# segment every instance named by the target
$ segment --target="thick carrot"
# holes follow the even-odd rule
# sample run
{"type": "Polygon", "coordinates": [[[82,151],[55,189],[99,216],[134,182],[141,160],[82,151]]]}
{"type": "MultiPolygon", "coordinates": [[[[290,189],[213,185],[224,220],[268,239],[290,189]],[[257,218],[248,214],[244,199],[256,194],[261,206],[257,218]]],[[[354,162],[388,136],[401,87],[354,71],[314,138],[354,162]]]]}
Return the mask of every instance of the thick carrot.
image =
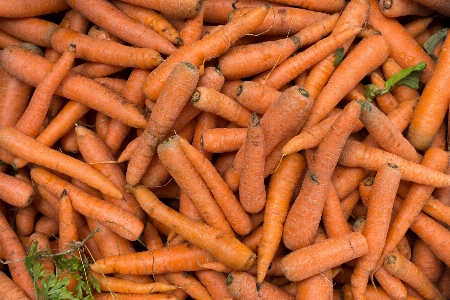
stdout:
{"type": "Polygon", "coordinates": [[[426,299],[441,299],[438,292],[436,287],[434,285],[418,267],[399,253],[393,253],[385,257],[384,266],[389,272],[408,284],[416,290],[420,295],[426,299]]]}
{"type": "Polygon", "coordinates": [[[348,234],[333,238],[329,238],[325,240],[302,248],[294,251],[286,255],[282,260],[282,270],[284,275],[291,281],[298,281],[309,277],[364,255],[368,253],[368,248],[366,240],[362,234],[356,232],[352,232],[348,234]]]}
{"type": "MultiPolygon", "coordinates": [[[[109,116],[115,118],[132,127],[145,127],[146,121],[145,113],[140,109],[124,100],[124,98],[98,83],[85,77],[69,72],[69,74],[65,77],[56,91],[56,94],[78,101],[96,110],[102,111],[109,116]]],[[[16,46],[10,46],[1,51],[0,61],[1,67],[9,73],[17,77],[33,86],[37,85],[51,68],[53,64],[45,59],[29,52],[16,46]]]]}
{"type": "Polygon", "coordinates": [[[311,126],[321,121],[351,89],[369,73],[381,65],[387,59],[389,52],[389,46],[386,40],[382,36],[374,35],[363,39],[351,50],[337,68],[316,100],[315,100],[310,114],[305,122],[304,128],[306,129],[311,126]]]}
{"type": "Polygon", "coordinates": [[[73,43],[77,45],[76,57],[92,62],[96,62],[125,67],[134,67],[144,69],[152,69],[159,65],[163,60],[160,54],[156,51],[150,48],[140,48],[123,45],[111,40],[100,39],[79,33],[74,30],[66,28],[61,28],[54,32],[51,38],[51,45],[53,49],[61,53],[67,48],[69,44],[73,43]]]}
{"type": "Polygon", "coordinates": [[[364,228],[362,234],[366,239],[368,246],[369,252],[362,257],[357,259],[355,268],[351,277],[351,288],[352,294],[355,299],[363,299],[369,278],[374,270],[383,250],[387,233],[389,229],[393,204],[401,177],[401,173],[398,166],[388,163],[380,167],[375,178],[371,195],[369,200],[368,211],[364,228]]]}
{"type": "MultiPolygon", "coordinates": [[[[35,218],[38,212],[39,212],[36,207],[36,199],[34,199],[33,204],[34,205],[29,205],[26,207],[17,209],[17,213],[15,217],[16,229],[18,237],[29,236],[33,233],[34,227],[35,218]]],[[[39,196],[35,197],[39,199],[39,196]]]]}
{"type": "Polygon", "coordinates": [[[250,213],[256,213],[260,211],[265,207],[266,201],[266,193],[264,181],[265,148],[264,136],[260,121],[256,113],[253,113],[249,122],[247,129],[247,136],[243,147],[245,147],[243,167],[241,174],[239,188],[239,200],[243,208],[250,213]]]}
{"type": "Polygon", "coordinates": [[[244,107],[252,111],[256,111],[261,114],[265,113],[273,101],[281,95],[281,92],[275,89],[269,87],[260,83],[253,81],[243,81],[239,86],[237,90],[236,97],[236,101],[240,103],[244,107]]]}
{"type": "Polygon", "coordinates": [[[205,181],[228,221],[235,232],[243,236],[248,234],[252,230],[252,225],[249,216],[242,207],[236,197],[228,187],[220,175],[215,169],[210,161],[200,155],[201,153],[198,151],[184,139],[180,137],[180,144],[188,158],[205,181]]]}
{"type": "Polygon", "coordinates": [[[0,271],[0,283],[3,288],[0,292],[0,299],[22,300],[26,300],[29,299],[25,293],[20,287],[17,283],[16,283],[7,275],[4,272],[0,271]]]}
{"type": "Polygon", "coordinates": [[[220,262],[234,269],[246,269],[251,266],[256,256],[253,252],[231,235],[225,234],[221,231],[203,223],[192,221],[186,218],[172,209],[163,204],[151,191],[144,187],[129,187],[146,212],[153,218],[165,224],[187,240],[193,242],[199,247],[206,250],[210,253],[220,262]]]}
{"type": "Polygon", "coordinates": [[[283,62],[298,49],[308,46],[318,41],[330,32],[339,18],[339,14],[335,14],[324,18],[289,37],[273,41],[269,41],[233,47],[228,50],[222,55],[218,59],[219,68],[226,78],[230,80],[243,78],[251,76],[267,70],[283,62]]]}
{"type": "Polygon", "coordinates": [[[245,140],[247,132],[247,128],[212,128],[204,131],[201,135],[200,146],[206,151],[212,153],[217,153],[237,151],[241,147],[245,140]]]}
{"type": "Polygon", "coordinates": [[[0,18],[0,29],[13,36],[21,40],[40,46],[44,47],[51,48],[50,39],[53,33],[59,28],[58,25],[52,22],[44,20],[45,19],[34,17],[28,18],[0,18]]]}
{"type": "Polygon", "coordinates": [[[233,234],[233,230],[224,215],[213,195],[210,189],[194,166],[189,160],[182,149],[179,136],[172,136],[158,146],[158,155],[161,160],[180,187],[192,201],[207,224],[215,228],[219,229],[225,234],[233,234]]]}
{"type": "Polygon", "coordinates": [[[271,177],[267,194],[267,201],[264,213],[264,219],[262,235],[258,249],[257,272],[257,284],[261,285],[280,242],[282,235],[283,223],[286,217],[291,199],[293,195],[295,188],[306,170],[306,162],[303,156],[297,153],[294,153],[285,157],[271,177]]]}
{"type": "Polygon", "coordinates": [[[425,84],[430,78],[434,70],[435,64],[433,60],[405,29],[397,19],[387,17],[383,15],[379,6],[379,0],[369,0],[370,4],[370,14],[369,12],[368,20],[376,30],[378,30],[388,43],[389,45],[390,52],[389,56],[393,58],[402,68],[410,67],[415,65],[420,62],[425,62],[426,66],[420,79],[425,84]]]}
{"type": "Polygon", "coordinates": [[[27,207],[32,201],[35,193],[31,184],[24,181],[15,177],[2,172],[0,172],[0,198],[4,201],[16,207],[27,207]]]}
{"type": "Polygon", "coordinates": [[[423,5],[417,1],[393,0],[380,0],[379,3],[382,12],[386,17],[393,18],[404,16],[412,15],[419,16],[428,16],[432,14],[433,10],[423,5]]]}
{"type": "Polygon", "coordinates": [[[433,282],[436,282],[439,278],[444,270],[445,264],[435,255],[431,249],[422,239],[419,238],[414,241],[413,249],[410,260],[433,282]]]}
{"type": "Polygon", "coordinates": [[[202,270],[195,272],[195,274],[208,291],[213,299],[225,299],[228,297],[230,298],[231,296],[226,289],[226,274],[212,270],[202,270]]]}
{"type": "Polygon", "coordinates": [[[450,45],[449,39],[446,39],[437,61],[434,73],[425,87],[412,117],[407,136],[409,141],[418,149],[423,150],[427,149],[443,121],[448,109],[447,109],[450,102],[450,97],[442,92],[445,82],[447,82],[448,74],[447,70],[450,63],[450,57],[448,49],[450,45]]]}
{"type": "Polygon", "coordinates": [[[167,59],[151,73],[144,84],[144,93],[149,100],[155,102],[159,95],[167,78],[175,65],[181,61],[187,61],[198,67],[206,61],[219,56],[228,49],[231,44],[238,39],[246,34],[251,32],[261,24],[269,9],[269,5],[263,5],[249,12],[243,16],[235,19],[215,32],[204,37],[193,44],[182,47],[167,59]]]}
{"type": "Polygon", "coordinates": [[[126,173],[126,177],[127,183],[134,185],[139,182],[149,165],[153,156],[156,152],[158,144],[164,139],[180,114],[183,108],[189,100],[198,82],[199,76],[198,69],[190,63],[180,62],[172,71],[160,95],[157,102],[153,108],[144,133],[140,136],[139,145],[133,153],[128,165],[126,173]]]}
{"type": "Polygon", "coordinates": [[[315,236],[319,223],[328,190],[328,186],[331,182],[331,175],[339,159],[339,155],[343,148],[346,140],[359,117],[361,110],[360,105],[355,101],[348,104],[330,129],[315,153],[312,163],[308,167],[308,171],[302,185],[301,189],[290,210],[287,215],[285,225],[283,229],[283,243],[290,249],[298,249],[311,243],[315,236]],[[302,230],[297,229],[302,228],[302,230]]]}
{"type": "Polygon", "coordinates": [[[335,35],[331,35],[321,40],[294,56],[289,58],[272,70],[268,70],[260,74],[253,79],[255,81],[264,83],[273,88],[279,89],[299,75],[301,73],[314,65],[330,54],[331,54],[346,41],[355,37],[357,33],[362,29],[358,28],[349,28],[335,35]]]}
{"type": "Polygon", "coordinates": [[[259,290],[257,290],[256,285],[256,278],[246,272],[234,271],[227,275],[226,283],[226,287],[231,296],[240,299],[250,299],[254,300],[261,299],[294,299],[294,296],[289,294],[278,287],[272,284],[267,281],[262,282],[259,290]]]}

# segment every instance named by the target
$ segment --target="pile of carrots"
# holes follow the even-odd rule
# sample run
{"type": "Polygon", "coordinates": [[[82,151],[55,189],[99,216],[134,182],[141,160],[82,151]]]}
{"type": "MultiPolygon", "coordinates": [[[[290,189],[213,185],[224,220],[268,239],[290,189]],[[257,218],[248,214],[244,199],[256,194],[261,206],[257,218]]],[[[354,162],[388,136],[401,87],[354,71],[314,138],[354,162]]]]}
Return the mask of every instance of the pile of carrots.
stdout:
{"type": "Polygon", "coordinates": [[[46,278],[35,281],[25,261],[33,244],[43,252],[40,261],[45,270],[62,278],[50,257],[85,257],[90,265],[79,275],[99,285],[89,295],[76,295],[77,281],[74,277],[66,287],[77,299],[233,299],[450,299],[450,173],[449,132],[450,38],[446,39],[450,14],[450,2],[435,0],[170,0],[54,0],[50,1],[4,0],[0,3],[0,282],[0,299],[43,299],[36,290],[46,278]]]}

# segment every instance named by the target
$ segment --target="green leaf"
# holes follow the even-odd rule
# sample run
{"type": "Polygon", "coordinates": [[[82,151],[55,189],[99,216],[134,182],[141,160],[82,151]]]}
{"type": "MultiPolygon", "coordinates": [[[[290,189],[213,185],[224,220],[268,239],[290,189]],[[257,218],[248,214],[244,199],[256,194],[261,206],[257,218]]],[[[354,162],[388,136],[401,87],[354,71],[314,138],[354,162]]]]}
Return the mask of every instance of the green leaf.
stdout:
{"type": "Polygon", "coordinates": [[[366,99],[370,102],[372,102],[374,98],[375,98],[379,91],[378,87],[376,85],[372,84],[368,84],[364,86],[364,95],[366,99]]]}
{"type": "Polygon", "coordinates": [[[426,66],[426,62],[421,62],[416,65],[411,67],[406,68],[402,70],[390,78],[385,82],[385,88],[380,91],[381,95],[386,93],[392,90],[395,86],[400,85],[406,85],[412,88],[417,89],[419,88],[419,81],[422,74],[423,70],[426,66]]]}
{"type": "Polygon", "coordinates": [[[428,54],[434,59],[437,60],[437,58],[433,53],[436,47],[439,43],[442,40],[446,37],[449,30],[449,28],[443,28],[434,34],[424,43],[423,47],[428,54]]]}
{"type": "Polygon", "coordinates": [[[344,49],[345,48],[341,47],[339,48],[338,48],[333,56],[335,57],[333,64],[335,68],[336,67],[340,64],[343,59],[344,55],[344,49]]]}

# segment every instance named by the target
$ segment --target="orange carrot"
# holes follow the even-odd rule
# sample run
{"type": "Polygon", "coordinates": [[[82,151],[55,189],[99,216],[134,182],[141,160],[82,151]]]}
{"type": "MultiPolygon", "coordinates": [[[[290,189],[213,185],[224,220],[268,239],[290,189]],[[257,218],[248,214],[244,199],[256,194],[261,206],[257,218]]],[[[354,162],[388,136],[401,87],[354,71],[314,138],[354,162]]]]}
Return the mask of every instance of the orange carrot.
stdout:
{"type": "Polygon", "coordinates": [[[420,0],[416,1],[427,7],[445,16],[450,16],[450,5],[447,3],[443,3],[439,1],[431,0],[420,0]]]}
{"type": "Polygon", "coordinates": [[[128,187],[135,196],[146,212],[153,218],[165,224],[187,240],[193,242],[199,247],[206,250],[210,253],[219,261],[231,268],[240,270],[248,269],[252,264],[256,256],[253,252],[231,235],[225,234],[221,231],[210,226],[204,223],[196,222],[188,219],[162,203],[151,191],[144,187],[128,187]]]}
{"type": "Polygon", "coordinates": [[[134,185],[139,182],[149,165],[153,156],[156,152],[158,144],[165,138],[177,118],[188,101],[198,82],[199,76],[197,68],[190,63],[181,62],[174,68],[165,85],[156,104],[153,108],[145,130],[139,141],[139,145],[133,154],[129,162],[126,173],[126,177],[127,183],[134,185]]]}
{"type": "Polygon", "coordinates": [[[4,272],[0,271],[0,283],[3,288],[0,292],[0,298],[4,299],[19,300],[24,300],[29,299],[25,293],[20,286],[16,283],[7,275],[4,272]]]}
{"type": "Polygon", "coordinates": [[[331,238],[348,232],[351,230],[349,225],[347,222],[347,218],[342,209],[340,201],[333,186],[330,186],[325,202],[324,207],[322,214],[322,220],[327,236],[331,238]]]}
{"type": "MultiPolygon", "coordinates": [[[[33,205],[29,205],[26,207],[17,209],[17,213],[15,217],[15,221],[17,229],[16,229],[18,237],[29,236],[33,233],[34,227],[35,218],[38,212],[38,211],[35,206],[36,204],[36,199],[33,199],[33,205]]],[[[39,198],[39,195],[38,197],[35,198],[39,198]]]]}
{"type": "MultiPolygon", "coordinates": [[[[400,102],[406,100],[415,98],[419,96],[419,92],[417,90],[410,87],[406,85],[398,85],[391,90],[391,94],[400,102]]],[[[383,73],[385,78],[388,79],[394,75],[402,70],[402,69],[394,59],[388,58],[382,66],[383,73]]]]}
{"type": "Polygon", "coordinates": [[[247,132],[247,128],[214,128],[203,131],[201,135],[200,146],[206,151],[212,153],[217,153],[237,151],[241,147],[245,140],[247,132]]]}
{"type": "Polygon", "coordinates": [[[413,249],[410,260],[433,282],[436,282],[439,278],[444,270],[445,264],[435,255],[431,249],[422,239],[418,238],[414,243],[413,249]]]}
{"type": "Polygon", "coordinates": [[[308,167],[308,171],[302,185],[300,192],[295,200],[293,205],[288,213],[283,231],[283,243],[290,249],[298,249],[303,246],[310,244],[314,238],[316,230],[317,230],[328,190],[328,185],[331,181],[331,177],[333,170],[337,163],[339,158],[339,154],[343,149],[345,141],[351,132],[353,126],[358,118],[361,111],[360,105],[356,102],[351,102],[344,108],[343,112],[334,123],[328,132],[326,136],[315,152],[312,164],[308,167]],[[305,223],[299,228],[300,222],[305,223]],[[297,229],[302,227],[302,231],[297,229]]]}
{"type": "Polygon", "coordinates": [[[196,15],[187,19],[186,20],[183,27],[180,32],[180,35],[183,45],[189,45],[201,39],[202,37],[202,32],[204,20],[205,6],[205,2],[201,2],[199,10],[196,15]]]}
{"type": "Polygon", "coordinates": [[[33,199],[35,193],[32,187],[29,183],[7,174],[0,172],[0,198],[4,201],[8,203],[17,207],[26,207],[30,204],[33,199]]]}
{"type": "Polygon", "coordinates": [[[257,272],[257,284],[261,285],[272,260],[281,240],[282,234],[282,228],[294,190],[300,179],[306,170],[306,162],[303,156],[296,153],[285,157],[271,177],[267,194],[267,201],[264,213],[264,219],[262,235],[258,249],[257,272]]]}
{"type": "Polygon", "coordinates": [[[314,1],[304,0],[276,0],[272,2],[285,4],[295,6],[303,7],[310,10],[319,11],[328,13],[332,13],[337,12],[343,9],[345,5],[344,1],[341,0],[337,1],[322,1],[319,3],[314,1]]]}
{"type": "Polygon", "coordinates": [[[210,294],[213,299],[224,299],[228,297],[231,298],[231,296],[226,289],[226,274],[214,271],[215,270],[202,270],[195,272],[195,274],[203,285],[204,285],[210,294]]]}
{"type": "Polygon", "coordinates": [[[174,272],[165,274],[166,279],[167,279],[175,285],[186,292],[190,296],[194,299],[200,299],[211,300],[213,299],[206,288],[204,287],[196,277],[192,275],[187,272],[174,272]]]}
{"type": "Polygon", "coordinates": [[[409,33],[414,37],[418,35],[424,31],[433,20],[433,17],[425,17],[423,18],[419,18],[411,21],[404,25],[404,26],[409,33]]]}
{"type": "Polygon", "coordinates": [[[374,181],[373,188],[368,204],[368,211],[364,228],[362,234],[366,239],[368,246],[369,252],[362,257],[357,259],[355,268],[351,277],[351,288],[352,294],[355,299],[363,299],[369,278],[374,270],[383,250],[387,233],[389,229],[393,204],[401,177],[401,172],[397,166],[389,163],[380,166],[374,181]]]}
{"type": "Polygon", "coordinates": [[[387,17],[394,18],[398,17],[411,15],[420,16],[430,16],[433,12],[431,9],[426,7],[417,1],[412,1],[414,2],[402,0],[380,0],[379,2],[382,13],[387,17]]]}
{"type": "Polygon", "coordinates": [[[332,54],[341,44],[350,39],[355,37],[360,30],[360,28],[350,28],[352,29],[347,29],[335,35],[331,35],[319,41],[298,54],[288,59],[273,69],[261,73],[252,80],[264,83],[269,86],[274,88],[279,89],[307,69],[311,67],[330,54],[332,54]]]}
{"type": "Polygon", "coordinates": [[[237,90],[236,97],[236,101],[240,103],[244,107],[252,111],[256,111],[261,114],[265,113],[273,101],[281,95],[281,92],[268,86],[262,84],[254,81],[243,81],[239,86],[237,90]]]}
{"type": "Polygon", "coordinates": [[[259,118],[257,117],[256,113],[253,113],[249,122],[247,129],[247,136],[243,147],[245,147],[243,167],[241,174],[239,188],[239,200],[243,208],[250,213],[256,213],[260,211],[265,207],[266,201],[266,192],[264,182],[265,149],[264,135],[259,118]]]}
{"type": "Polygon", "coordinates": [[[44,47],[51,48],[50,39],[53,33],[58,29],[58,25],[52,22],[44,20],[45,19],[34,17],[28,18],[0,18],[0,29],[23,41],[31,43],[40,46],[44,47]]]}
{"type": "Polygon", "coordinates": [[[282,260],[282,270],[284,275],[291,281],[298,281],[304,279],[341,264],[364,255],[368,253],[368,248],[366,240],[362,234],[356,232],[352,232],[348,234],[333,238],[329,238],[325,240],[302,248],[294,251],[286,255],[282,260]]]}
{"type": "Polygon", "coordinates": [[[269,9],[269,5],[263,5],[249,12],[243,16],[235,19],[215,32],[204,37],[200,40],[191,45],[183,46],[172,55],[171,55],[159,66],[151,73],[144,84],[144,93],[149,100],[155,102],[159,95],[167,78],[175,65],[181,61],[187,61],[198,67],[208,60],[217,57],[227,50],[232,43],[246,34],[251,32],[261,24],[269,9]]]}

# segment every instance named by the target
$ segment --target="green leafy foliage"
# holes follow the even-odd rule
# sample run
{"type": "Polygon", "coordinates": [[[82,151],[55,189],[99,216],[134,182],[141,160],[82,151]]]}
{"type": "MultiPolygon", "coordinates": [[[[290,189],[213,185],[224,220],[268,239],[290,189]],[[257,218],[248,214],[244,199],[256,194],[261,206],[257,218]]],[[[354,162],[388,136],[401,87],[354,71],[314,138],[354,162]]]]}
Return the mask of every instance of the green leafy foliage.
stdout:
{"type": "Polygon", "coordinates": [[[435,54],[433,54],[434,50],[441,40],[442,40],[446,37],[449,30],[449,28],[443,28],[434,34],[424,43],[423,47],[428,54],[435,60],[437,60],[437,58],[435,54]]]}
{"type": "Polygon", "coordinates": [[[391,91],[395,87],[399,85],[405,85],[415,89],[419,89],[419,81],[422,74],[423,70],[426,66],[426,62],[421,62],[416,65],[411,67],[406,68],[402,70],[390,78],[385,82],[385,87],[380,90],[375,85],[371,84],[365,85],[365,89],[364,94],[365,98],[369,101],[373,101],[376,96],[385,94],[391,91]]]}
{"type": "Polygon", "coordinates": [[[342,61],[344,57],[344,49],[345,48],[342,47],[338,48],[333,56],[335,57],[333,64],[336,68],[342,61]]]}
{"type": "Polygon", "coordinates": [[[75,300],[79,299],[86,300],[94,300],[92,293],[92,289],[100,291],[98,282],[93,276],[89,282],[86,270],[89,265],[86,257],[80,258],[74,255],[53,255],[48,251],[37,251],[37,242],[34,242],[30,247],[27,255],[25,259],[25,265],[32,279],[37,299],[47,300],[75,300]],[[51,258],[55,265],[56,269],[56,274],[52,273],[45,270],[43,265],[40,260],[45,257],[51,258]],[[70,278],[76,278],[77,284],[73,293],[67,289],[70,282],[70,278]]]}

